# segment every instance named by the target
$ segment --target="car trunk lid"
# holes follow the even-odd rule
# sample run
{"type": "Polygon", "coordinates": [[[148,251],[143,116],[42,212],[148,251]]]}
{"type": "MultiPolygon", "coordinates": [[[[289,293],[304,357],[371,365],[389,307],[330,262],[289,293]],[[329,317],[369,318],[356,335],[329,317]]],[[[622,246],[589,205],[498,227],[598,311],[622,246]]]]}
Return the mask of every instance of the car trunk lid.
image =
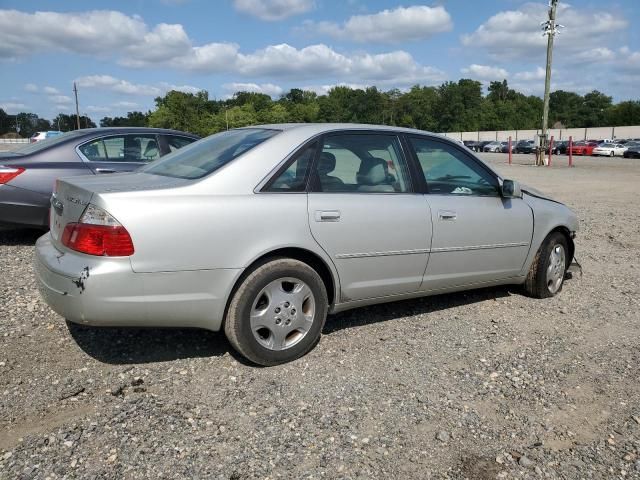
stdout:
{"type": "Polygon", "coordinates": [[[51,199],[50,218],[50,228],[52,239],[57,247],[62,248],[62,236],[65,226],[69,223],[78,222],[89,203],[100,203],[97,198],[103,195],[166,189],[182,186],[190,182],[186,180],[141,173],[124,173],[104,176],[87,176],[58,179],[51,199]]]}

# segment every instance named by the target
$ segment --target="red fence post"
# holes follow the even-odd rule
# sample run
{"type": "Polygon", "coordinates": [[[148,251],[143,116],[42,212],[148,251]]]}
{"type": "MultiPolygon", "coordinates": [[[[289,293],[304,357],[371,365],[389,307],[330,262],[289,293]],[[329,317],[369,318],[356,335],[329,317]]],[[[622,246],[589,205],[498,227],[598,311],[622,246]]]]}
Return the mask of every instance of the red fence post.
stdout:
{"type": "Polygon", "coordinates": [[[569,167],[571,167],[573,166],[572,155],[572,149],[573,143],[572,136],[570,136],[569,139],[568,149],[569,157],[569,167]]]}
{"type": "Polygon", "coordinates": [[[513,137],[509,136],[508,141],[508,164],[511,165],[512,163],[512,138],[513,137]]]}
{"type": "Polygon", "coordinates": [[[553,134],[550,139],[549,148],[549,158],[547,166],[551,166],[552,164],[552,155],[554,139],[554,138],[553,134]]]}

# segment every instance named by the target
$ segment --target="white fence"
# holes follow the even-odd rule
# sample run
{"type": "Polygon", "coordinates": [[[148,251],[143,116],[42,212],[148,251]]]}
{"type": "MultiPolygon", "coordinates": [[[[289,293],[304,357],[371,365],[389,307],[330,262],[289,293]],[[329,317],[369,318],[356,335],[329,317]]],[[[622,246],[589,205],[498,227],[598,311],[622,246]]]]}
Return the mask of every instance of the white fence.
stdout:
{"type": "Polygon", "coordinates": [[[0,137],[0,144],[22,144],[29,143],[31,139],[25,138],[7,138],[1,139],[0,137]]]}
{"type": "MultiPolygon", "coordinates": [[[[640,138],[640,126],[619,126],[615,127],[572,128],[568,129],[549,129],[549,136],[553,136],[555,140],[568,140],[571,135],[574,141],[592,139],[615,139],[640,138]]],[[[507,131],[491,131],[469,132],[451,132],[445,133],[446,136],[460,140],[484,141],[507,141],[510,135],[513,141],[522,140],[533,140],[537,135],[541,133],[541,130],[511,130],[507,131]]]]}

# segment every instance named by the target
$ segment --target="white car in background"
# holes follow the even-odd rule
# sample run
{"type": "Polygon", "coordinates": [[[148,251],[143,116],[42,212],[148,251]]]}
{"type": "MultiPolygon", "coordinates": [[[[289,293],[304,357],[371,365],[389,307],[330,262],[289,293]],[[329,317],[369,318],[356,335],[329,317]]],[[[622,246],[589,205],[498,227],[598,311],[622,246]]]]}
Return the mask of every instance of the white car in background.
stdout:
{"type": "Polygon", "coordinates": [[[31,137],[30,138],[30,143],[34,143],[56,136],[60,135],[64,132],[56,131],[46,131],[42,132],[37,132],[31,137]]]}
{"type": "Polygon", "coordinates": [[[593,149],[592,154],[594,156],[622,156],[627,149],[628,148],[624,145],[616,143],[604,143],[593,149]]]}

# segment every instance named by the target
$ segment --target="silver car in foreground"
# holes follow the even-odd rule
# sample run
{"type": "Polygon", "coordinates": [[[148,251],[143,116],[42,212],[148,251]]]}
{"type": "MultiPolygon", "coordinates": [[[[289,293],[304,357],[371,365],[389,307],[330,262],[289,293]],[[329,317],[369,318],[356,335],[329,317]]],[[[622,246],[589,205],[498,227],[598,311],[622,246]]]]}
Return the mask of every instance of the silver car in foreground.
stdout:
{"type": "Polygon", "coordinates": [[[302,356],[318,342],[327,314],[365,305],[501,284],[520,284],[530,297],[551,297],[559,292],[574,253],[573,237],[579,225],[573,211],[540,193],[503,178],[464,147],[435,133],[383,126],[340,124],[292,124],[249,127],[223,132],[191,144],[133,173],[59,179],[51,201],[50,232],[37,241],[35,264],[40,291],[48,304],[68,321],[99,326],[151,326],[196,327],[224,331],[234,348],[257,365],[276,365],[302,356]]]}

